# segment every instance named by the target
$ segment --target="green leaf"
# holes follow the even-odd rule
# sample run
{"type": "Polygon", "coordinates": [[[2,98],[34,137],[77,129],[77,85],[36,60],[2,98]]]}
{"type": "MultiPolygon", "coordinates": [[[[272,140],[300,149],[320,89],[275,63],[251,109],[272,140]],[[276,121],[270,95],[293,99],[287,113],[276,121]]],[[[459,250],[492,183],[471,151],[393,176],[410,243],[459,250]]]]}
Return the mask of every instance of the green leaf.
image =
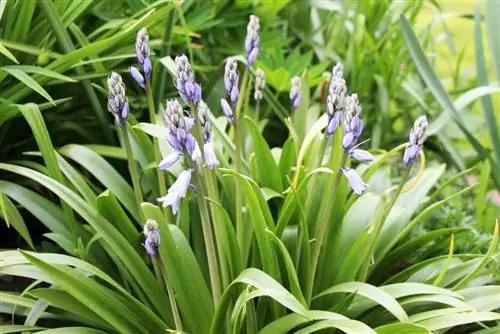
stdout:
{"type": "MultiPolygon", "coordinates": [[[[13,61],[14,63],[19,64],[19,62],[15,57],[3,44],[4,43],[0,43],[0,53],[4,55],[6,57],[13,61]]],[[[4,5],[4,3],[3,1],[1,5],[0,3],[0,6],[4,5]]],[[[1,12],[0,14],[0,19],[1,17],[1,12]]]]}
{"type": "Polygon", "coordinates": [[[303,314],[298,314],[296,313],[287,315],[283,317],[277,319],[265,326],[258,334],[281,334],[290,333],[294,328],[307,323],[317,320],[347,320],[348,318],[340,314],[331,312],[315,310],[308,310],[303,314]]]}
{"type": "Polygon", "coordinates": [[[414,322],[418,325],[423,326],[429,330],[434,331],[447,328],[470,323],[489,321],[500,320],[500,314],[491,312],[461,312],[457,314],[447,314],[434,317],[414,322]]]}
{"type": "Polygon", "coordinates": [[[22,70],[5,67],[0,67],[0,70],[5,72],[13,76],[31,89],[39,94],[55,106],[55,102],[51,97],[40,84],[22,70]]]}
{"type": "Polygon", "coordinates": [[[297,334],[306,334],[329,328],[335,328],[339,329],[348,334],[370,334],[375,333],[370,327],[359,321],[347,319],[348,320],[324,320],[320,321],[313,325],[307,327],[295,332],[297,334]]]}
{"type": "MultiPolygon", "coordinates": [[[[142,324],[136,315],[131,312],[132,310],[126,308],[116,296],[109,290],[100,285],[78,272],[67,267],[58,265],[50,265],[26,253],[21,253],[34,265],[42,270],[53,279],[55,283],[93,311],[118,331],[132,332],[141,331],[141,326],[147,326],[147,324],[142,324]],[[113,305],[112,309],[107,305],[113,305]]],[[[157,331],[162,331],[161,326],[157,331]]]]}
{"type": "Polygon", "coordinates": [[[275,280],[270,276],[264,272],[254,268],[248,268],[243,271],[225,290],[219,302],[210,330],[210,334],[215,334],[223,332],[223,326],[227,311],[232,298],[238,287],[238,284],[244,284],[246,285],[262,291],[262,295],[268,296],[294,312],[301,314],[305,314],[306,310],[302,304],[289,292],[275,280]]]}
{"type": "Polygon", "coordinates": [[[0,333],[4,334],[11,333],[26,332],[30,332],[37,331],[38,333],[42,333],[39,331],[45,329],[42,327],[31,326],[19,325],[0,325],[0,333]]]}
{"type": "Polygon", "coordinates": [[[366,283],[358,282],[348,282],[336,285],[322,292],[314,298],[316,299],[334,293],[355,293],[370,299],[381,305],[393,315],[401,322],[409,322],[408,316],[399,303],[389,294],[381,289],[366,283]]]}
{"type": "Polygon", "coordinates": [[[108,332],[101,331],[96,329],[83,327],[63,327],[61,328],[51,329],[38,332],[38,333],[43,334],[70,334],[68,333],[75,334],[105,334],[108,332]]]}
{"type": "Polygon", "coordinates": [[[250,117],[246,116],[244,117],[252,139],[253,150],[256,161],[258,177],[256,179],[262,186],[270,188],[279,192],[283,190],[283,186],[281,180],[280,171],[267,143],[258,129],[254,121],[250,117]]]}
{"type": "Polygon", "coordinates": [[[2,69],[9,73],[9,71],[14,70],[23,71],[21,72],[39,74],[47,77],[57,79],[66,82],[73,82],[71,83],[77,82],[77,81],[69,77],[48,69],[42,67],[26,65],[9,65],[11,66],[6,66],[2,67],[2,69]]]}
{"type": "Polygon", "coordinates": [[[28,244],[32,249],[35,249],[29,231],[26,226],[22,217],[17,209],[7,196],[0,192],[0,207],[2,215],[7,225],[7,227],[12,226],[22,237],[28,244]]]}
{"type": "Polygon", "coordinates": [[[63,147],[59,152],[75,161],[85,168],[98,180],[116,196],[125,207],[133,216],[138,222],[139,218],[139,209],[134,196],[133,190],[123,177],[104,159],[92,150],[83,146],[70,144],[63,147]]]}
{"type": "Polygon", "coordinates": [[[431,334],[431,332],[424,327],[412,324],[397,323],[395,324],[391,324],[382,326],[375,328],[376,334],[395,334],[393,333],[402,334],[431,334]]]}

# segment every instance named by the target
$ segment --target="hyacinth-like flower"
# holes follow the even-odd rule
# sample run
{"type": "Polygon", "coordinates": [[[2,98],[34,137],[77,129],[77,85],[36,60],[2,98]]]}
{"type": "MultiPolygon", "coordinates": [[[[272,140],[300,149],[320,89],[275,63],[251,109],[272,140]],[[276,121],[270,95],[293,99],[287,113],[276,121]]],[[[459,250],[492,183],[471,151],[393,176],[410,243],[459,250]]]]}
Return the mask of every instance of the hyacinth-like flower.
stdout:
{"type": "Polygon", "coordinates": [[[184,112],[180,103],[176,100],[167,100],[164,116],[165,123],[167,130],[167,139],[174,152],[170,154],[160,162],[159,167],[161,169],[167,169],[177,162],[182,155],[186,152],[191,155],[194,153],[196,144],[194,138],[189,132],[194,124],[193,118],[184,116],[184,112]]]}
{"type": "Polygon", "coordinates": [[[188,104],[192,103],[197,104],[201,99],[201,89],[200,85],[195,82],[195,77],[188,59],[185,55],[175,57],[175,68],[176,78],[175,85],[180,95],[184,101],[188,104]]]}
{"type": "Polygon", "coordinates": [[[231,107],[227,101],[228,100],[222,99],[221,100],[221,108],[224,114],[230,123],[232,124],[234,123],[234,119],[233,114],[231,107]]]}
{"type": "Polygon", "coordinates": [[[300,77],[296,76],[291,79],[291,88],[289,96],[293,107],[295,109],[299,106],[302,98],[301,95],[301,81],[300,77]]]}
{"type": "Polygon", "coordinates": [[[255,76],[254,97],[256,103],[260,103],[263,97],[263,91],[265,87],[266,83],[266,77],[264,72],[259,68],[256,72],[255,76]]]}
{"type": "Polygon", "coordinates": [[[326,132],[327,136],[331,136],[336,130],[339,126],[343,115],[346,97],[347,89],[345,81],[343,77],[343,66],[341,63],[337,63],[334,67],[332,71],[332,77],[330,82],[329,91],[327,98],[327,103],[328,123],[326,132]]]}
{"type": "Polygon", "coordinates": [[[260,25],[259,18],[254,15],[250,15],[249,22],[247,26],[247,34],[245,40],[245,49],[247,57],[247,67],[250,68],[256,59],[258,55],[260,47],[260,25]]]}
{"type": "Polygon", "coordinates": [[[410,132],[409,140],[409,144],[406,149],[404,155],[404,162],[405,166],[409,167],[415,162],[417,157],[421,150],[426,138],[426,131],[428,126],[428,122],[425,116],[421,116],[414,121],[414,125],[410,132]]]}
{"type": "Polygon", "coordinates": [[[109,76],[107,80],[109,94],[108,97],[108,111],[114,115],[116,124],[117,126],[121,126],[126,123],[129,111],[129,106],[128,101],[126,97],[125,90],[125,86],[123,82],[122,78],[117,72],[112,72],[109,76]]]}
{"type": "Polygon", "coordinates": [[[363,192],[367,187],[367,185],[361,178],[354,169],[353,169],[346,167],[342,168],[343,175],[344,174],[348,181],[350,186],[357,195],[359,195],[363,193],[363,192]]]}
{"type": "Polygon", "coordinates": [[[144,246],[148,254],[152,257],[157,257],[157,250],[160,244],[160,235],[157,222],[152,219],[148,219],[144,225],[143,232],[146,238],[145,241],[144,246]]]}
{"type": "MultiPolygon", "coordinates": [[[[141,28],[137,34],[135,47],[137,60],[143,71],[146,78],[149,80],[151,76],[152,66],[150,55],[150,50],[149,37],[146,28],[141,28]]],[[[140,71],[136,67],[132,66],[130,68],[130,73],[134,80],[144,89],[146,88],[146,85],[144,77],[140,71]]]]}
{"type": "Polygon", "coordinates": [[[205,166],[211,169],[218,166],[219,162],[214,151],[213,146],[210,140],[211,138],[211,122],[208,115],[209,111],[208,107],[204,101],[200,101],[198,108],[198,118],[202,127],[203,138],[204,142],[203,150],[204,154],[203,154],[205,162],[204,166],[205,166]]]}
{"type": "Polygon", "coordinates": [[[167,190],[167,195],[162,197],[158,198],[158,202],[161,202],[163,207],[171,206],[173,214],[176,215],[179,209],[180,200],[185,197],[187,191],[190,186],[191,177],[193,169],[182,170],[177,179],[171,187],[167,190]]]}
{"type": "Polygon", "coordinates": [[[344,115],[344,134],[342,144],[345,149],[349,149],[357,140],[361,134],[364,128],[364,124],[361,118],[361,113],[362,109],[359,103],[357,94],[353,94],[346,98],[346,105],[344,115]]]}
{"type": "Polygon", "coordinates": [[[234,105],[237,103],[239,96],[239,90],[238,86],[239,80],[238,66],[236,58],[232,57],[226,61],[224,79],[225,88],[230,99],[232,104],[234,105]]]}

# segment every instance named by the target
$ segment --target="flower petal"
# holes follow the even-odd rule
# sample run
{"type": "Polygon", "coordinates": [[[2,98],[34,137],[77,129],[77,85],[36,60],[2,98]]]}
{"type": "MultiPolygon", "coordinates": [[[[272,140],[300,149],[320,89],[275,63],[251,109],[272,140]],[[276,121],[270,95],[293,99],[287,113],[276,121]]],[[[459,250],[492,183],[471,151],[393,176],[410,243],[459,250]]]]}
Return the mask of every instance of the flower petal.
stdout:
{"type": "Polygon", "coordinates": [[[180,156],[181,155],[177,152],[173,152],[163,159],[159,164],[159,168],[163,170],[166,169],[170,168],[172,166],[179,160],[180,156]]]}
{"type": "Polygon", "coordinates": [[[143,76],[137,68],[133,66],[131,66],[130,69],[130,73],[134,80],[144,89],[145,89],[145,81],[143,76]]]}
{"type": "Polygon", "coordinates": [[[360,149],[351,149],[349,153],[351,157],[359,161],[360,162],[366,163],[368,162],[372,162],[375,158],[372,154],[367,151],[360,149]]]}
{"type": "Polygon", "coordinates": [[[346,168],[342,168],[342,171],[346,177],[348,181],[350,186],[357,195],[358,195],[362,194],[365,189],[366,189],[367,185],[361,178],[354,169],[346,168]]]}

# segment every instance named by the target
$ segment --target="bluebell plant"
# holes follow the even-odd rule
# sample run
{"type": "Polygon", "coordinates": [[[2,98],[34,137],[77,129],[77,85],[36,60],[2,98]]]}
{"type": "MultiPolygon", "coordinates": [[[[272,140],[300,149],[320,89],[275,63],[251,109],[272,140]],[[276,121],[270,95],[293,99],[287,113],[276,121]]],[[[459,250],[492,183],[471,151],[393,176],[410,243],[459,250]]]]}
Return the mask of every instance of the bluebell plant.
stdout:
{"type": "Polygon", "coordinates": [[[341,123],[342,119],[342,115],[344,111],[347,89],[345,81],[343,77],[343,66],[341,63],[337,63],[334,67],[332,71],[332,75],[330,83],[329,88],[326,104],[328,118],[326,134],[329,137],[334,133],[341,123]]]}
{"type": "Polygon", "coordinates": [[[137,61],[143,71],[144,75],[137,68],[133,66],[130,67],[130,72],[134,80],[144,89],[146,89],[146,81],[149,81],[151,77],[152,65],[150,55],[151,51],[150,50],[149,37],[146,28],[141,28],[137,34],[135,48],[137,61]]]}
{"type": "Polygon", "coordinates": [[[117,72],[112,72],[108,77],[107,81],[108,87],[108,111],[112,113],[115,119],[115,124],[119,127],[123,126],[126,123],[129,111],[129,105],[128,101],[126,97],[125,86],[123,82],[122,78],[117,72]]]}
{"type": "Polygon", "coordinates": [[[426,132],[428,125],[427,120],[425,116],[421,116],[416,119],[410,133],[409,138],[409,143],[405,150],[403,159],[406,167],[410,167],[415,161],[421,150],[423,145],[426,138],[426,132]]]}
{"type": "Polygon", "coordinates": [[[250,68],[256,59],[259,53],[260,47],[260,22],[258,17],[254,15],[250,15],[249,22],[247,26],[247,32],[245,40],[245,49],[247,57],[247,67],[250,68]]]}
{"type": "Polygon", "coordinates": [[[201,86],[195,82],[195,77],[188,59],[185,55],[180,55],[175,58],[175,71],[176,77],[175,84],[178,91],[183,100],[188,104],[193,103],[196,105],[201,99],[201,86]]]}
{"type": "Polygon", "coordinates": [[[144,225],[143,229],[143,233],[145,238],[144,246],[148,254],[152,257],[157,257],[157,250],[160,244],[160,239],[161,241],[158,225],[156,221],[152,219],[148,219],[144,225]]]}
{"type": "Polygon", "coordinates": [[[265,74],[262,70],[262,69],[258,68],[256,71],[255,75],[254,94],[254,100],[258,105],[261,101],[263,97],[263,91],[265,87],[266,83],[266,78],[265,74]]]}
{"type": "Polygon", "coordinates": [[[239,79],[238,66],[236,58],[230,57],[226,62],[225,68],[224,79],[225,88],[233,106],[237,103],[239,96],[239,89],[238,85],[239,83],[239,79]]]}

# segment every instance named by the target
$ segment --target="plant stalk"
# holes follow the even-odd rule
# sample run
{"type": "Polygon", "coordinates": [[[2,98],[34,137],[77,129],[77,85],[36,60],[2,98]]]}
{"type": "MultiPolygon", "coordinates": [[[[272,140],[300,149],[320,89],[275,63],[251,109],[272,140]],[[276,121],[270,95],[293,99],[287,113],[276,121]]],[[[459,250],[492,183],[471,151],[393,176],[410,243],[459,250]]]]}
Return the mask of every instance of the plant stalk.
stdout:
{"type": "MultiPolygon", "coordinates": [[[[235,136],[236,162],[236,171],[241,174],[242,172],[242,161],[241,156],[242,152],[241,115],[241,111],[246,93],[249,77],[250,70],[246,69],[243,76],[241,89],[240,92],[240,96],[237,103],[234,115],[234,130],[235,136]]],[[[236,205],[235,209],[236,225],[236,231],[238,244],[243,255],[244,245],[244,230],[242,210],[243,204],[243,194],[239,182],[236,182],[236,205]]]]}
{"type": "Polygon", "coordinates": [[[332,190],[328,192],[332,194],[332,197],[324,196],[321,206],[318,222],[315,229],[315,244],[312,261],[311,272],[311,285],[314,286],[314,282],[315,278],[321,250],[324,235],[326,234],[333,209],[329,202],[334,203],[335,201],[337,189],[341,179],[341,169],[345,164],[347,160],[348,156],[348,151],[344,150],[339,167],[336,172],[334,180],[330,179],[329,185],[325,188],[332,190]]]}
{"type": "Polygon", "coordinates": [[[127,128],[128,124],[124,124],[121,128],[122,130],[123,140],[126,152],[129,167],[129,171],[131,176],[136,200],[139,210],[140,217],[141,221],[144,221],[144,217],[141,209],[140,208],[141,203],[143,203],[143,198],[140,185],[140,181],[136,163],[133,153],[129,137],[127,128]]]}
{"type": "Polygon", "coordinates": [[[157,266],[159,267],[166,287],[169,300],[173,315],[174,319],[175,326],[175,330],[181,332],[183,331],[182,324],[175,297],[174,291],[170,281],[168,278],[167,272],[162,262],[157,258],[152,261],[155,261],[157,266]]]}
{"type": "MultiPolygon", "coordinates": [[[[150,80],[147,80],[146,85],[147,97],[149,113],[150,121],[153,124],[157,124],[155,106],[153,97],[153,93],[150,80]]],[[[167,192],[164,174],[159,168],[156,168],[156,172],[158,181],[158,186],[159,196],[164,196],[167,192]]],[[[159,141],[157,137],[153,137],[155,160],[158,164],[161,160],[161,154],[160,150],[159,141]]],[[[170,222],[170,216],[168,211],[166,207],[163,208],[164,215],[168,223],[170,222]]]]}

